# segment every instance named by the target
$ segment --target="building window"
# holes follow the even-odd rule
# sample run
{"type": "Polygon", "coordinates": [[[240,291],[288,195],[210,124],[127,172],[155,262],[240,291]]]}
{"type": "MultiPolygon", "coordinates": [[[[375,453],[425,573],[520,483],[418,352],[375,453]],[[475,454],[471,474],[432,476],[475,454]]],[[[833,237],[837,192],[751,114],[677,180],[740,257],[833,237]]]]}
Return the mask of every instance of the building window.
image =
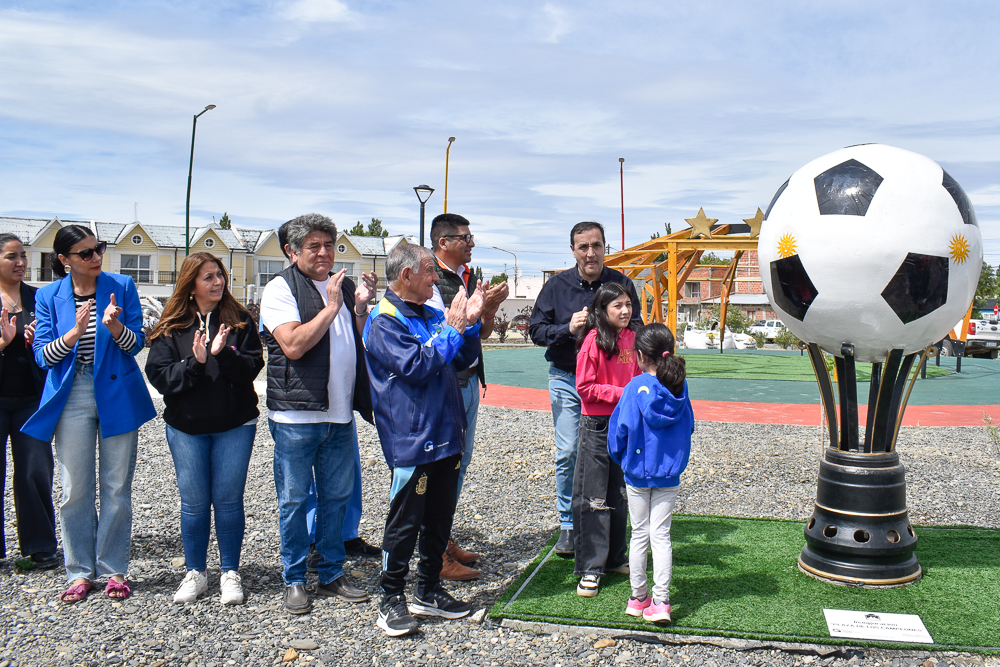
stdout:
{"type": "Polygon", "coordinates": [[[700,289],[700,282],[685,282],[684,289],[685,298],[692,298],[699,299],[701,298],[700,289]]]}
{"type": "Polygon", "coordinates": [[[152,273],[150,270],[150,255],[124,255],[119,256],[121,260],[120,273],[132,277],[135,283],[145,283],[147,284],[152,282],[152,273]]]}
{"type": "Polygon", "coordinates": [[[141,245],[143,242],[143,238],[140,234],[136,234],[131,237],[131,242],[135,245],[141,245]]]}
{"type": "Polygon", "coordinates": [[[353,263],[334,262],[332,270],[335,274],[343,269],[347,270],[346,276],[355,279],[354,272],[355,267],[353,263]]]}
{"type": "Polygon", "coordinates": [[[346,245],[344,244],[339,244],[337,248],[337,252],[342,254],[346,252],[346,245]]]}
{"type": "Polygon", "coordinates": [[[258,279],[258,284],[262,287],[268,283],[274,276],[284,268],[284,262],[280,261],[259,260],[257,269],[258,279]]]}
{"type": "Polygon", "coordinates": [[[206,238],[204,242],[205,247],[210,249],[214,247],[215,245],[215,240],[212,238],[206,238]]]}

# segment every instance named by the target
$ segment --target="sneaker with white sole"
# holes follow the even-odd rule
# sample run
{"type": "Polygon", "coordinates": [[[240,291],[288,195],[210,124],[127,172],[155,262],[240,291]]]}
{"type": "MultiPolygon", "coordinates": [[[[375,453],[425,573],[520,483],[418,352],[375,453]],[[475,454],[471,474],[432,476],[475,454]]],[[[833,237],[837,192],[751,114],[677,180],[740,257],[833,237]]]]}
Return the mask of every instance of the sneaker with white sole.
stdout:
{"type": "Polygon", "coordinates": [[[438,589],[415,594],[413,602],[408,604],[408,609],[411,614],[421,616],[436,616],[448,619],[457,619],[468,615],[472,609],[472,605],[455,599],[446,590],[438,589]]]}
{"type": "Polygon", "coordinates": [[[238,605],[244,603],[245,598],[240,576],[237,571],[231,570],[223,573],[220,580],[221,596],[221,603],[227,605],[238,605]]]}
{"type": "Polygon", "coordinates": [[[192,603],[201,595],[206,592],[208,584],[207,573],[200,573],[194,570],[189,570],[182,583],[173,598],[173,602],[177,604],[187,604],[192,603]]]}
{"type": "Polygon", "coordinates": [[[643,610],[643,618],[647,621],[655,623],[667,623],[671,621],[670,613],[671,609],[670,602],[654,600],[650,606],[643,610]]]}
{"type": "Polygon", "coordinates": [[[600,575],[592,574],[586,574],[582,576],[577,588],[578,595],[584,597],[596,597],[599,591],[600,575]]]}
{"type": "Polygon", "coordinates": [[[409,612],[404,596],[396,595],[382,599],[379,605],[379,616],[375,624],[389,636],[394,637],[402,636],[416,631],[420,624],[409,612]]]}

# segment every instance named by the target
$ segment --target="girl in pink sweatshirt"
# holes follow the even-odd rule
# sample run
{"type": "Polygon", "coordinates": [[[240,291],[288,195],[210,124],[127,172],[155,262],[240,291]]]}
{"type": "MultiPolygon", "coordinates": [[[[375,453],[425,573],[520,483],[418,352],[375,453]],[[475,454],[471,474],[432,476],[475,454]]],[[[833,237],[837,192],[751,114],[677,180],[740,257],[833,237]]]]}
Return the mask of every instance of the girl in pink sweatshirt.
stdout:
{"type": "Polygon", "coordinates": [[[628,573],[626,550],[627,501],[623,494],[624,480],[621,467],[610,458],[607,445],[609,419],[629,381],[640,373],[634,350],[635,334],[629,327],[632,316],[632,304],[629,294],[620,284],[606,283],[597,290],[585,323],[579,332],[576,377],[581,409],[572,505],[574,521],[575,573],[581,577],[577,590],[579,596],[592,597],[597,596],[601,576],[607,571],[628,573]]]}

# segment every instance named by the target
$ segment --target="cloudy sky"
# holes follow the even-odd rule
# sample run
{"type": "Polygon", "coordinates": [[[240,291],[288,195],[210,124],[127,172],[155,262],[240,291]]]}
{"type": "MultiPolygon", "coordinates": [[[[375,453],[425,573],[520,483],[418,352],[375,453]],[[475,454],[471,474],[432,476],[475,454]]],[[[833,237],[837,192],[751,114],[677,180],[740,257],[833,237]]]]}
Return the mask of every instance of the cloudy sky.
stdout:
{"type": "Polygon", "coordinates": [[[1000,263],[1000,17],[992,2],[683,2],[496,2],[308,0],[79,2],[0,0],[0,214],[129,222],[137,205],[142,222],[183,225],[192,115],[211,103],[219,106],[199,119],[192,198],[192,225],[227,213],[239,225],[268,228],[304,212],[322,212],[342,226],[379,216],[391,233],[418,233],[419,205],[411,187],[425,182],[437,189],[428,203],[428,220],[442,210],[446,138],[458,137],[451,151],[448,210],[469,216],[478,241],[473,260],[490,272],[513,260],[490,246],[514,251],[526,276],[569,261],[567,229],[583,218],[606,222],[612,246],[620,246],[619,157],[625,157],[626,245],[638,243],[670,223],[675,231],[702,206],[710,216],[732,223],[765,207],[780,184],[805,162],[846,145],[879,141],[922,153],[940,162],[968,192],[976,207],[990,264],[1000,263]]]}

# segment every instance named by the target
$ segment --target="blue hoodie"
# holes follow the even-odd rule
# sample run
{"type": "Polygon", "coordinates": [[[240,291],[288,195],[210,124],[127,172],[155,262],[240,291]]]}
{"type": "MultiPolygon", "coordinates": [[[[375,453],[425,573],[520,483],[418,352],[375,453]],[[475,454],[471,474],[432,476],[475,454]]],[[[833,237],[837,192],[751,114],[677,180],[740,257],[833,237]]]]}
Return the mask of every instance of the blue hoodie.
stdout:
{"type": "Polygon", "coordinates": [[[634,487],[663,488],[679,485],[679,476],[686,468],[689,459],[694,422],[693,412],[686,382],[681,397],[675,397],[654,375],[644,373],[632,379],[624,389],[621,398],[610,419],[608,434],[608,446],[610,457],[622,467],[626,483],[634,487]]]}

